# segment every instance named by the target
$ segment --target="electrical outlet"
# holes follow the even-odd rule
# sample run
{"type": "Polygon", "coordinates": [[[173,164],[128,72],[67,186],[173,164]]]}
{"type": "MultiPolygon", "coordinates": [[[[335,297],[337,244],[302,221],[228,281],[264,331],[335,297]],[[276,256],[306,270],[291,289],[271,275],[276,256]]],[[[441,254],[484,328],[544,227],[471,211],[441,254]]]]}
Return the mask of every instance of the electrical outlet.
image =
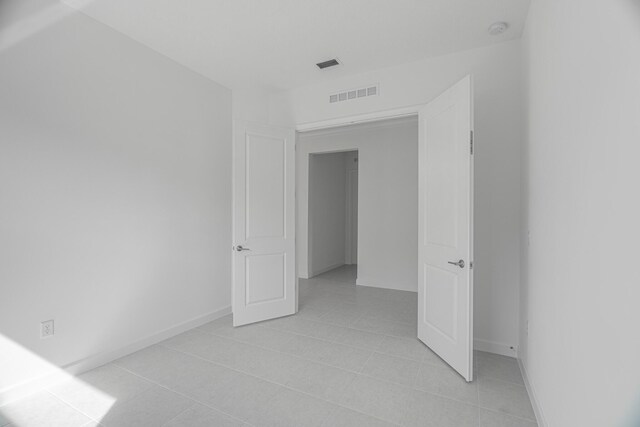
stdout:
{"type": "Polygon", "coordinates": [[[41,323],[41,338],[45,338],[50,337],[54,335],[54,320],[49,320],[41,323]]]}

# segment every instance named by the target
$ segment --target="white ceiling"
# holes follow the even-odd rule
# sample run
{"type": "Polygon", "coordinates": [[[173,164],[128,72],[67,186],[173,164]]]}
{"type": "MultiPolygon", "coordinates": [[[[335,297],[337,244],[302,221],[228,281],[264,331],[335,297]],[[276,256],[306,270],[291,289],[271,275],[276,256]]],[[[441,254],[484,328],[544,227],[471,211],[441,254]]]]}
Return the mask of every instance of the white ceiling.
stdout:
{"type": "Polygon", "coordinates": [[[286,89],[346,75],[417,60],[433,56],[482,46],[520,37],[528,10],[529,0],[61,0],[69,5],[196,71],[228,87],[266,87],[276,89],[286,89]],[[487,27],[495,21],[507,21],[511,27],[504,35],[488,36],[487,27]],[[338,57],[344,65],[322,71],[318,70],[314,63],[338,57]]]}

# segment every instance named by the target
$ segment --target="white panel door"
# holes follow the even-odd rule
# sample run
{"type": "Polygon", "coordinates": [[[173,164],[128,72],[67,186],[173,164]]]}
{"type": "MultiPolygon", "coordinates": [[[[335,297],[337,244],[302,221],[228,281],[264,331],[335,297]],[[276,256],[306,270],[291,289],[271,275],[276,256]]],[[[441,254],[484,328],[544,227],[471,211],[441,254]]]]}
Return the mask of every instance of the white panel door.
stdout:
{"type": "Polygon", "coordinates": [[[467,76],[419,111],[419,236],[418,337],[468,381],[473,380],[473,298],[472,251],[473,213],[472,96],[471,77],[467,76]]]}
{"type": "Polygon", "coordinates": [[[295,134],[293,130],[236,121],[234,128],[233,167],[233,290],[232,305],[234,326],[242,325],[293,314],[296,310],[295,238],[295,156],[294,152],[295,134]]]}

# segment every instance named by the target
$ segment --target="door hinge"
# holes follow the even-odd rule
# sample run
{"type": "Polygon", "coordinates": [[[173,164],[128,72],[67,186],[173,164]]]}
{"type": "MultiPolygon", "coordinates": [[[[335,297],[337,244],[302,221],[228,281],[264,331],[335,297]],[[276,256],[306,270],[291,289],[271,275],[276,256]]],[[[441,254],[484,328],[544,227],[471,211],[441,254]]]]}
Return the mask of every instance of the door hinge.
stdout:
{"type": "Polygon", "coordinates": [[[472,129],[470,132],[470,154],[473,155],[473,144],[474,140],[473,131],[472,129]]]}
{"type": "Polygon", "coordinates": [[[469,264],[470,269],[473,269],[473,262],[472,260],[469,264]]]}

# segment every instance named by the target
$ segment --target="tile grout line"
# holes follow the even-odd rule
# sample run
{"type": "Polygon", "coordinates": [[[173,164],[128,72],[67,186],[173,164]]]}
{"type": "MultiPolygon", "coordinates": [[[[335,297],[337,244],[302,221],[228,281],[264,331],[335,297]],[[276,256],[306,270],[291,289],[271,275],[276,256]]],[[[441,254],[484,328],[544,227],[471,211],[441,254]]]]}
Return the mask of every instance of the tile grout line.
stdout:
{"type": "MultiPolygon", "coordinates": [[[[411,386],[390,380],[386,380],[362,373],[362,368],[358,371],[354,371],[346,368],[328,364],[327,363],[285,352],[285,351],[269,348],[252,343],[245,342],[232,338],[215,334],[215,332],[208,332],[206,334],[230,340],[235,342],[278,353],[287,355],[301,360],[315,363],[332,368],[360,375],[377,380],[408,388],[415,391],[426,393],[469,405],[479,407],[479,383],[476,388],[478,395],[478,403],[475,404],[449,396],[417,388],[417,386],[411,386]]],[[[372,350],[365,364],[370,360],[374,353],[376,353],[391,357],[397,357],[403,360],[417,363],[420,365],[419,370],[421,369],[423,363],[441,369],[445,369],[446,367],[424,360],[420,361],[404,358],[398,356],[382,353],[377,350],[372,350]]],[[[236,370],[238,369],[227,366],[195,354],[182,350],[164,345],[160,343],[157,345],[210,362],[225,367],[236,370]]],[[[310,338],[317,339],[324,342],[335,343],[333,342],[305,335],[300,335],[310,338]]],[[[237,370],[239,372],[255,376],[244,371],[237,370]]],[[[291,333],[295,335],[301,334],[291,333]]],[[[344,345],[348,347],[352,346],[344,345]]]]}
{"type": "MultiPolygon", "coordinates": [[[[337,292],[331,289],[327,289],[324,294],[320,294],[319,299],[329,299],[334,297],[352,297],[352,295],[347,293],[337,292]]],[[[382,303],[384,302],[388,303],[391,302],[397,304],[409,304],[409,301],[397,300],[387,300],[386,298],[374,297],[369,296],[365,297],[363,295],[362,299],[371,299],[371,302],[378,302],[382,303]]],[[[343,301],[343,303],[356,306],[358,305],[357,302],[343,301]]],[[[396,321],[402,323],[408,323],[406,322],[396,321]]],[[[313,285],[316,286],[323,286],[321,285],[313,285]]],[[[312,305],[308,307],[313,307],[312,305]]]]}
{"type": "MultiPolygon", "coordinates": [[[[452,397],[429,391],[425,391],[392,381],[382,379],[354,371],[348,370],[308,359],[297,356],[293,356],[296,358],[318,363],[332,368],[342,370],[350,373],[379,381],[401,387],[414,392],[423,393],[463,404],[469,406],[479,406],[452,397]]],[[[330,401],[300,390],[294,389],[287,385],[278,383],[272,380],[263,378],[251,373],[239,369],[235,367],[228,366],[215,361],[210,360],[198,355],[174,348],[164,347],[170,350],[178,352],[204,361],[246,375],[280,386],[285,387],[289,389],[327,402],[337,404],[337,403],[330,401]]],[[[353,409],[348,407],[344,407],[348,409],[353,409]]]]}
{"type": "MultiPolygon", "coordinates": [[[[293,335],[298,336],[309,338],[328,343],[335,344],[359,350],[371,351],[375,351],[377,348],[368,347],[351,345],[340,342],[301,333],[284,330],[281,329],[263,326],[271,330],[288,333],[293,335]]],[[[216,333],[215,330],[212,332],[203,332],[206,334],[213,335],[217,337],[232,340],[237,342],[275,351],[282,352],[278,350],[273,349],[255,344],[248,341],[242,341],[236,338],[223,335],[216,333]]]]}
{"type": "MultiPolygon", "coordinates": [[[[343,328],[352,331],[361,333],[363,332],[369,334],[378,335],[383,337],[387,337],[403,339],[413,339],[412,337],[408,337],[399,335],[393,335],[377,332],[373,332],[354,328],[346,326],[341,326],[327,323],[315,320],[307,319],[302,317],[304,321],[326,325],[334,327],[343,328]]],[[[357,346],[343,343],[338,341],[332,340],[325,338],[321,338],[299,332],[297,332],[266,325],[260,325],[259,326],[273,330],[290,333],[292,334],[305,336],[313,338],[320,340],[334,343],[356,348],[364,349],[368,350],[372,348],[366,348],[361,346],[357,346]]],[[[220,336],[214,332],[203,331],[203,332],[220,336]]],[[[294,315],[286,317],[292,317],[296,315],[294,315]]]]}
{"type": "Polygon", "coordinates": [[[525,421],[531,423],[537,424],[537,420],[524,417],[507,412],[481,406],[478,406],[478,408],[496,414],[504,415],[521,421],[525,421]]]}
{"type": "MultiPolygon", "coordinates": [[[[267,328],[275,331],[284,332],[292,335],[306,337],[333,344],[337,344],[356,349],[374,352],[385,356],[398,358],[406,361],[415,362],[420,364],[425,363],[431,366],[442,368],[447,368],[447,366],[427,360],[423,357],[420,361],[395,354],[386,353],[380,349],[382,341],[375,349],[355,346],[312,336],[300,333],[273,328],[267,328]]],[[[252,346],[289,355],[295,357],[311,361],[332,367],[336,367],[335,365],[331,365],[312,359],[310,359],[280,350],[259,345],[249,341],[245,341],[232,337],[216,333],[216,330],[209,332],[202,331],[200,333],[230,340],[243,344],[252,346]]],[[[411,338],[407,338],[394,336],[387,336],[389,337],[399,339],[406,339],[411,340],[411,338]]],[[[339,369],[343,369],[352,372],[357,372],[344,368],[338,367],[339,369]]],[[[173,348],[162,344],[162,342],[157,344],[169,348],[173,348]]],[[[293,337],[289,340],[292,340],[296,337],[293,337]]]]}
{"type": "MultiPolygon", "coordinates": [[[[170,350],[192,357],[223,368],[228,369],[237,373],[255,378],[261,381],[267,382],[278,387],[284,388],[290,391],[301,394],[326,403],[344,408],[375,419],[397,425],[399,425],[377,417],[340,404],[311,394],[306,392],[295,389],[285,384],[280,384],[271,380],[265,379],[257,376],[257,375],[249,373],[206,359],[200,356],[179,350],[166,347],[164,347],[170,350]]],[[[254,426],[254,425],[237,417],[227,413],[215,407],[190,397],[141,375],[124,367],[120,367],[132,374],[151,382],[158,386],[166,389],[194,401],[195,402],[229,416],[237,420],[248,424],[254,426]]],[[[357,373],[351,372],[357,375],[357,373]]]]}
{"type": "Polygon", "coordinates": [[[524,388],[526,391],[526,387],[522,384],[510,381],[495,377],[489,376],[483,376],[485,377],[477,378],[476,381],[487,380],[489,380],[507,384],[520,387],[520,388],[524,388]]]}
{"type": "Polygon", "coordinates": [[[89,420],[81,425],[81,427],[86,425],[87,424],[92,421],[98,423],[98,425],[102,425],[100,422],[93,417],[88,415],[88,414],[72,405],[72,404],[57,396],[47,389],[44,391],[58,401],[62,403],[75,411],[88,418],[89,420]]]}
{"type": "MultiPolygon", "coordinates": [[[[359,371],[355,371],[342,367],[340,367],[304,357],[295,355],[281,350],[268,348],[263,346],[229,337],[216,334],[215,330],[212,332],[205,332],[205,333],[247,345],[279,353],[288,355],[292,357],[353,373],[377,380],[386,382],[408,388],[415,391],[427,393],[447,399],[484,409],[489,409],[480,405],[479,391],[479,384],[481,380],[476,377],[477,387],[476,387],[478,398],[477,403],[475,404],[449,396],[417,388],[417,385],[412,386],[389,380],[385,380],[365,374],[361,371],[374,354],[377,353],[392,357],[397,357],[404,360],[416,362],[420,364],[420,370],[423,363],[439,368],[445,368],[437,364],[424,359],[419,362],[415,360],[404,358],[400,356],[387,354],[378,351],[379,346],[374,350],[366,349],[372,351],[364,365],[359,371]]],[[[262,325],[264,327],[275,330],[322,341],[342,345],[353,348],[362,349],[364,348],[351,346],[337,342],[289,331],[262,325]]],[[[514,385],[522,386],[518,384],[491,377],[487,377],[488,379],[514,385]]],[[[498,411],[500,413],[517,417],[523,420],[530,420],[530,419],[516,416],[508,412],[498,411]]],[[[199,358],[199,356],[170,347],[162,346],[168,348],[188,354],[199,358]]],[[[392,336],[388,337],[395,338],[404,339],[404,337],[392,336]]]]}
{"type": "MultiPolygon", "coordinates": [[[[196,407],[198,403],[196,402],[192,399],[189,399],[193,402],[195,402],[190,406],[189,406],[168,420],[162,423],[163,426],[169,423],[177,418],[189,410],[196,407]]],[[[169,390],[173,392],[175,391],[171,390],[169,390]]]]}
{"type": "MultiPolygon", "coordinates": [[[[200,401],[189,396],[179,391],[173,389],[169,387],[157,382],[134,371],[129,370],[125,367],[119,365],[115,365],[135,376],[145,380],[155,385],[171,392],[179,395],[195,403],[190,408],[195,406],[195,404],[199,404],[208,408],[216,411],[235,420],[245,424],[254,425],[247,421],[243,420],[220,409],[200,401]]],[[[210,363],[214,363],[212,362],[208,361],[210,363]]]]}

